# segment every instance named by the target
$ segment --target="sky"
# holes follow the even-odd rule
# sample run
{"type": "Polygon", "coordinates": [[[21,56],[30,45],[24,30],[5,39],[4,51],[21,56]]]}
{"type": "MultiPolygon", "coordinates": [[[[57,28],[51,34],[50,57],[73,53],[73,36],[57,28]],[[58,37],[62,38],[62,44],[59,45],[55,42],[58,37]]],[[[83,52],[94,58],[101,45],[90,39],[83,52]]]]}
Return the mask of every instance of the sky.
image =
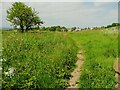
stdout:
{"type": "MultiPolygon", "coordinates": [[[[113,2],[113,0],[103,0],[106,2],[101,2],[101,0],[84,0],[84,2],[81,0],[81,2],[66,2],[66,0],[63,1],[65,2],[55,2],[52,0],[53,2],[36,2],[23,2],[27,5],[33,7],[31,8],[36,8],[34,9],[40,13],[38,14],[43,21],[46,22],[41,26],[54,26],[58,25],[68,27],[72,27],[74,26],[82,28],[87,27],[91,27],[107,25],[116,22],[118,22],[118,4],[117,0],[113,2]]],[[[0,12],[1,10],[2,14],[0,14],[0,21],[2,21],[2,26],[0,23],[0,27],[11,27],[11,23],[6,20],[6,16],[7,16],[6,10],[7,10],[11,7],[11,3],[14,3],[12,2],[2,1],[2,3],[0,3],[0,12]]],[[[12,1],[14,0],[10,0],[12,1]]],[[[79,0],[75,0],[77,1],[79,0]]]]}

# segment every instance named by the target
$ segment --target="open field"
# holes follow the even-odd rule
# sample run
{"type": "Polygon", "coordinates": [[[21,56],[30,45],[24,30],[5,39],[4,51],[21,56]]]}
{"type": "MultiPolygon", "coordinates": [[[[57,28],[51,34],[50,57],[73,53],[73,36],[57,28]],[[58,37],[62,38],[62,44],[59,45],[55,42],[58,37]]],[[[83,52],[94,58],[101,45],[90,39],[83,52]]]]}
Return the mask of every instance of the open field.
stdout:
{"type": "Polygon", "coordinates": [[[117,59],[118,53],[118,36],[117,32],[111,31],[99,31],[93,30],[95,31],[85,31],[78,33],[71,33],[69,34],[72,39],[76,41],[76,44],[82,48],[84,52],[85,58],[85,59],[81,76],[79,80],[79,87],[84,88],[112,88],[114,87],[116,82],[115,81],[115,76],[114,78],[115,72],[113,68],[114,61],[117,59]]]}
{"type": "Polygon", "coordinates": [[[77,51],[81,49],[84,53],[85,60],[82,68],[82,72],[80,78],[78,82],[80,88],[114,88],[114,87],[116,83],[114,75],[115,73],[113,67],[114,61],[116,60],[118,53],[118,36],[116,32],[110,31],[111,33],[108,31],[94,30],[90,30],[92,31],[70,32],[33,32],[23,33],[8,31],[3,31],[2,34],[2,47],[3,45],[2,52],[2,61],[3,71],[2,75],[3,85],[4,88],[30,88],[28,89],[37,88],[64,88],[68,87],[68,81],[71,77],[71,73],[75,67],[75,63],[77,60],[77,51]]]}
{"type": "Polygon", "coordinates": [[[77,48],[73,41],[60,33],[48,33],[50,32],[42,33],[23,33],[25,34],[10,32],[3,32],[3,49],[3,64],[2,62],[3,68],[3,87],[6,88],[17,88],[15,87],[24,88],[56,88],[54,87],[62,88],[67,87],[67,82],[71,76],[70,73],[74,66],[74,64],[76,61],[76,54],[77,48]],[[10,72],[10,69],[12,69],[10,74],[6,72],[10,72]],[[13,68],[15,70],[12,72],[13,68]]]}

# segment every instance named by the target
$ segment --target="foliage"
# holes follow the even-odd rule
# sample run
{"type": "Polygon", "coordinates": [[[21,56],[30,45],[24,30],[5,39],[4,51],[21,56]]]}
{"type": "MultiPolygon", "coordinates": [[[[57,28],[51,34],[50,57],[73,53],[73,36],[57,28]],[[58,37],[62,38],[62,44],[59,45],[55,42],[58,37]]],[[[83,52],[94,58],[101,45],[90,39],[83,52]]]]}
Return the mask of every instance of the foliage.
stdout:
{"type": "Polygon", "coordinates": [[[120,23],[112,23],[111,25],[107,25],[106,28],[115,27],[116,26],[120,26],[120,23]]]}
{"type": "Polygon", "coordinates": [[[23,3],[21,2],[16,2],[12,4],[12,7],[7,10],[7,20],[11,22],[14,28],[17,28],[19,26],[21,31],[24,32],[24,29],[26,31],[30,29],[34,26],[34,27],[38,27],[39,29],[40,24],[44,24],[43,23],[37,14],[39,13],[34,10],[36,9],[31,9],[33,8],[29,7],[23,3]]]}
{"type": "Polygon", "coordinates": [[[72,27],[71,30],[71,31],[75,31],[76,29],[76,27],[72,27]]]}
{"type": "MultiPolygon", "coordinates": [[[[75,32],[42,32],[38,31],[37,33],[33,31],[33,32],[24,33],[22,34],[17,32],[9,31],[3,31],[2,33],[3,43],[2,60],[3,68],[2,79],[3,83],[3,88],[13,89],[18,88],[22,89],[47,88],[64,88],[68,87],[68,80],[69,80],[71,76],[70,74],[74,68],[76,60],[77,60],[76,55],[77,50],[78,50],[77,46],[84,51],[84,57],[85,57],[80,78],[78,82],[80,88],[114,88],[116,83],[115,78],[115,72],[113,68],[114,61],[115,61],[118,56],[118,40],[117,42],[118,37],[118,33],[112,30],[88,30],[90,31],[85,30],[87,31],[75,32]]],[[[43,27],[46,31],[48,28],[43,27]]]]}
{"type": "Polygon", "coordinates": [[[2,63],[3,68],[2,79],[3,89],[13,89],[17,88],[22,89],[30,89],[32,90],[36,88],[36,89],[45,88],[64,88],[68,86],[68,81],[71,76],[70,73],[73,68],[76,65],[74,65],[77,59],[76,55],[77,49],[76,45],[75,45],[74,41],[69,38],[61,33],[45,32],[41,33],[41,32],[36,33],[36,32],[21,33],[9,31],[4,31],[2,32],[3,40],[3,49],[2,54],[3,52],[2,59],[3,60],[2,63]]]}
{"type": "Polygon", "coordinates": [[[79,84],[80,88],[114,88],[116,83],[115,78],[115,72],[113,68],[114,61],[115,61],[118,56],[118,36],[116,32],[109,33],[110,31],[106,33],[104,29],[104,31],[98,30],[94,30],[92,31],[82,31],[78,33],[70,33],[69,36],[74,40],[75,40],[80,48],[83,48],[84,53],[85,57],[84,64],[83,66],[81,75],[79,80],[79,84]]]}
{"type": "Polygon", "coordinates": [[[42,26],[41,31],[54,31],[63,32],[67,32],[68,31],[66,27],[56,26],[53,26],[49,27],[45,27],[47,28],[43,27],[42,26]]]}

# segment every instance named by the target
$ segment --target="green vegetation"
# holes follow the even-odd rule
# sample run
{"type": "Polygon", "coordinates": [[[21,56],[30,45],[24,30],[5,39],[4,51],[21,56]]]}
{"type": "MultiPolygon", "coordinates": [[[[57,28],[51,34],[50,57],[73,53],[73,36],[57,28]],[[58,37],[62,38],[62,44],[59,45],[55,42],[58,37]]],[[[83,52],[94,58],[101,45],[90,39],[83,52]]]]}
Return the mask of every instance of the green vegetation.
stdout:
{"type": "Polygon", "coordinates": [[[13,26],[16,30],[18,26],[22,32],[27,31],[34,27],[35,29],[35,27],[39,28],[40,25],[43,24],[43,23],[38,15],[38,12],[35,11],[35,9],[33,9],[30,7],[21,2],[16,2],[12,4],[12,7],[7,10],[7,20],[12,23],[13,26]]]}
{"type": "Polygon", "coordinates": [[[15,89],[16,87],[19,88],[23,89],[44,88],[64,88],[68,87],[68,81],[71,77],[71,73],[75,67],[75,63],[77,59],[76,54],[79,49],[82,49],[84,53],[85,60],[84,61],[80,78],[78,82],[80,88],[114,88],[115,84],[116,84],[115,77],[115,72],[113,68],[114,61],[115,61],[118,56],[118,34],[116,31],[108,30],[88,30],[90,31],[85,30],[87,31],[75,32],[43,32],[37,31],[39,32],[34,32],[22,33],[10,31],[3,31],[2,34],[3,41],[2,56],[3,54],[1,61],[2,61],[3,69],[2,78],[3,84],[3,88],[15,89]]]}
{"type": "Polygon", "coordinates": [[[40,28],[40,31],[56,31],[59,32],[57,31],[61,32],[59,31],[66,32],[69,30],[65,27],[57,26],[56,26],[53,26],[49,27],[44,27],[40,28]]]}
{"type": "MultiPolygon", "coordinates": [[[[81,29],[82,28],[76,27],[69,28],[58,26],[44,27],[38,28],[43,23],[35,10],[21,2],[16,2],[12,4],[12,7],[7,10],[7,20],[12,23],[12,26],[16,29],[9,31],[2,31],[2,48],[0,48],[0,57],[1,55],[0,62],[2,62],[2,67],[0,63],[0,72],[2,69],[2,85],[3,89],[9,90],[13,90],[17,88],[19,89],[30,90],[44,88],[65,88],[69,87],[68,82],[72,76],[71,77],[71,73],[75,67],[75,64],[77,60],[77,56],[76,55],[78,50],[81,49],[84,53],[84,62],[80,78],[78,82],[80,88],[114,88],[116,83],[115,78],[115,72],[113,68],[114,62],[118,56],[118,38],[116,30],[120,25],[119,23],[115,23],[106,26],[89,28],[89,27],[81,29]],[[17,30],[26,33],[20,33],[16,31],[17,30]],[[72,32],[66,32],[70,30],[72,32]]],[[[1,42],[0,45],[1,47],[1,42]]]]}
{"type": "Polygon", "coordinates": [[[68,86],[68,81],[71,76],[70,73],[73,69],[75,65],[74,65],[77,59],[76,55],[77,49],[77,48],[73,40],[72,40],[65,35],[61,33],[47,32],[40,33],[42,32],[37,33],[33,32],[34,33],[22,33],[10,31],[4,31],[2,32],[3,40],[3,53],[2,60],[1,58],[3,68],[2,79],[3,88],[9,89],[13,89],[18,88],[22,89],[45,88],[64,88],[68,86]]]}
{"type": "Polygon", "coordinates": [[[108,30],[99,31],[101,30],[95,30],[91,31],[82,31],[78,33],[70,33],[69,36],[74,40],[75,40],[78,46],[83,49],[85,57],[84,66],[83,64],[82,73],[80,77],[79,84],[79,86],[82,88],[114,88],[115,84],[116,84],[114,74],[115,76],[115,72],[113,68],[114,61],[116,60],[118,53],[118,38],[117,33],[111,30],[107,31],[108,30]]]}
{"type": "Polygon", "coordinates": [[[119,27],[120,25],[120,23],[112,23],[111,25],[107,25],[106,28],[115,27],[119,27]]]}

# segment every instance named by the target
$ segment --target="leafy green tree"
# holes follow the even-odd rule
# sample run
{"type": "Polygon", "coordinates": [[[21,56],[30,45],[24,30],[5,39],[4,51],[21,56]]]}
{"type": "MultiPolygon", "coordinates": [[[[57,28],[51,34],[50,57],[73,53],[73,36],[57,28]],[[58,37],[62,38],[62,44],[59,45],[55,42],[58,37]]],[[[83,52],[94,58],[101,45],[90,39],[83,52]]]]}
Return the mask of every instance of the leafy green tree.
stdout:
{"type": "Polygon", "coordinates": [[[46,29],[47,28],[43,27],[42,26],[41,31],[46,31],[46,29]]]}
{"type": "Polygon", "coordinates": [[[76,27],[72,27],[71,30],[71,31],[75,31],[76,29],[76,27]]]}
{"type": "Polygon", "coordinates": [[[43,24],[43,20],[42,22],[39,16],[38,17],[38,12],[35,11],[35,9],[33,9],[30,7],[29,7],[23,3],[21,2],[16,2],[12,4],[12,7],[7,10],[7,20],[12,23],[13,27],[15,27],[19,26],[21,31],[23,32],[26,31],[30,30],[32,27],[38,27],[38,29],[40,25],[43,24]]]}
{"type": "Polygon", "coordinates": [[[62,27],[62,29],[65,33],[66,32],[69,30],[65,27],[62,27]]]}
{"type": "Polygon", "coordinates": [[[61,28],[57,27],[56,26],[56,31],[61,31],[61,28]]]}

